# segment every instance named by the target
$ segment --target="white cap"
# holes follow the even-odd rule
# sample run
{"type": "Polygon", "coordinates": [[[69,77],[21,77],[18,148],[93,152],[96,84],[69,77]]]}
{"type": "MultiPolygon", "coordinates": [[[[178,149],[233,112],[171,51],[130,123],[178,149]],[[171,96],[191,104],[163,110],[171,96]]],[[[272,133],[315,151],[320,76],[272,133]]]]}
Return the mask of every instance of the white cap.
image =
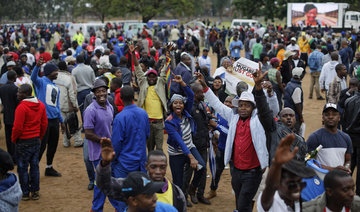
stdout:
{"type": "Polygon", "coordinates": [[[240,106],[238,105],[239,101],[247,101],[253,103],[254,106],[256,106],[256,105],[253,94],[252,93],[247,91],[243,91],[241,94],[240,98],[234,98],[232,101],[232,105],[236,107],[240,106]]]}
{"type": "Polygon", "coordinates": [[[296,41],[296,39],[297,38],[293,37],[292,36],[291,41],[296,41]]]}
{"type": "Polygon", "coordinates": [[[300,78],[303,73],[304,69],[300,67],[296,67],[292,70],[292,74],[293,78],[300,78]]]}

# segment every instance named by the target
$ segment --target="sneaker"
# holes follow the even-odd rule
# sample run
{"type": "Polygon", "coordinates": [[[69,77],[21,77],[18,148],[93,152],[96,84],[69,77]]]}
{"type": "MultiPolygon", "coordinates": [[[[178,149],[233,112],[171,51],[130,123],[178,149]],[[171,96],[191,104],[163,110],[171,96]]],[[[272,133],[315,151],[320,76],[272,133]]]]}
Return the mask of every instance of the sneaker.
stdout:
{"type": "Polygon", "coordinates": [[[316,99],[318,100],[326,100],[321,96],[316,99]]]}
{"type": "Polygon", "coordinates": [[[312,96],[309,96],[309,99],[312,99],[312,96]]]}
{"type": "Polygon", "coordinates": [[[46,168],[45,171],[45,176],[49,176],[60,177],[61,175],[62,174],[58,172],[52,167],[48,168],[46,168]]]}
{"type": "Polygon", "coordinates": [[[22,199],[23,201],[27,201],[31,199],[30,198],[29,194],[23,194],[22,199]]]}
{"type": "Polygon", "coordinates": [[[217,195],[216,190],[210,190],[206,195],[205,197],[206,199],[210,199],[216,197],[217,195]]]}
{"type": "Polygon", "coordinates": [[[32,192],[31,195],[31,199],[34,200],[39,200],[40,197],[39,192],[40,191],[34,191],[36,192],[32,192]]]}
{"type": "Polygon", "coordinates": [[[83,142],[79,143],[74,143],[74,147],[77,148],[83,147],[83,142]]]}
{"type": "Polygon", "coordinates": [[[229,165],[227,165],[223,168],[226,170],[230,168],[229,165]]]}

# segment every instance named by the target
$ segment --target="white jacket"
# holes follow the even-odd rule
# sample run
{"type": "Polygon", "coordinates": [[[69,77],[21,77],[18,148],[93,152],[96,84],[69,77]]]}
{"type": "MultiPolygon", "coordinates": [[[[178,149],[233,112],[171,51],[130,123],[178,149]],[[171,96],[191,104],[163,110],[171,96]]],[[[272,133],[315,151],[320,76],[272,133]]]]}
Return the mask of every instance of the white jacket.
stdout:
{"type": "MultiPolygon", "coordinates": [[[[228,121],[229,129],[227,138],[226,143],[224,159],[225,166],[230,161],[233,151],[233,145],[236,133],[237,123],[239,119],[239,114],[233,112],[233,109],[230,108],[221,103],[221,101],[214,94],[210,88],[208,91],[204,93],[205,99],[209,102],[210,106],[226,120],[228,121]]],[[[251,116],[250,123],[250,128],[252,140],[256,153],[260,163],[261,169],[266,168],[269,164],[268,165],[269,158],[268,151],[266,145],[266,140],[265,131],[257,115],[257,109],[254,109],[251,116]]]]}
{"type": "Polygon", "coordinates": [[[337,75],[335,68],[338,63],[339,65],[338,61],[328,61],[330,62],[325,63],[323,67],[322,68],[320,75],[319,80],[320,89],[324,89],[329,90],[329,86],[330,84],[334,79],[337,75]]]}

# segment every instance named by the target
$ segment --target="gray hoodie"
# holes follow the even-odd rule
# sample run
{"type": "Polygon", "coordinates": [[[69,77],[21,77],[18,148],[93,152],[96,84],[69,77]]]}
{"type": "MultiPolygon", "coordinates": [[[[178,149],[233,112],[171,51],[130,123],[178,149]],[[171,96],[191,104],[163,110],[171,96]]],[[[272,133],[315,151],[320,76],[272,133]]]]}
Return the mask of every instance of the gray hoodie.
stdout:
{"type": "Polygon", "coordinates": [[[12,173],[8,173],[8,177],[5,179],[0,181],[0,211],[13,212],[18,212],[18,205],[22,198],[22,192],[16,175],[12,173]]]}

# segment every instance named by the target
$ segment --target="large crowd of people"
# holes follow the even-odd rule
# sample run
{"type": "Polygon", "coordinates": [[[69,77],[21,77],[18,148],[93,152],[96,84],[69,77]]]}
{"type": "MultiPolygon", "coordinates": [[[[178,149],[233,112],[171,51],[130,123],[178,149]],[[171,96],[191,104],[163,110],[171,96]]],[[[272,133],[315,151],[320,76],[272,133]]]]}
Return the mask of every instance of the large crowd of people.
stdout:
{"type": "Polygon", "coordinates": [[[185,211],[194,204],[211,204],[211,199],[216,197],[222,172],[230,166],[232,190],[235,195],[235,210],[240,212],[251,211],[255,208],[259,211],[360,211],[360,132],[360,34],[354,30],[336,33],[330,28],[305,28],[300,31],[275,25],[229,28],[212,26],[200,27],[168,26],[138,29],[138,34],[117,24],[107,23],[104,27],[88,29],[89,38],[84,36],[81,28],[72,37],[65,25],[55,24],[27,27],[23,25],[0,26],[0,92],[7,151],[0,150],[0,211],[16,211],[20,201],[38,200],[41,196],[39,162],[46,149],[46,166],[44,174],[49,177],[61,177],[61,172],[53,167],[60,134],[63,133],[63,147],[83,148],[83,157],[89,182],[88,189],[93,191],[93,199],[88,202],[94,212],[103,211],[106,196],[116,211],[185,211]],[[322,120],[323,127],[311,133],[308,139],[304,139],[304,96],[302,81],[308,70],[311,79],[309,100],[315,90],[316,101],[323,101],[322,120]],[[252,75],[254,87],[239,81],[233,94],[226,87],[227,75],[232,73],[232,65],[243,56],[259,64],[258,68],[252,75]],[[321,185],[320,192],[309,201],[302,198],[301,190],[312,189],[303,179],[313,178],[321,185]],[[309,153],[327,174],[322,178],[306,163],[309,153]],[[211,172],[211,185],[206,185],[207,174],[211,172]],[[16,166],[18,175],[8,172],[16,166]],[[355,183],[351,176],[357,166],[355,183]],[[167,132],[167,146],[162,142],[167,132]],[[168,163],[172,172],[166,176],[168,163]],[[206,186],[211,190],[205,194],[206,186]]]}

